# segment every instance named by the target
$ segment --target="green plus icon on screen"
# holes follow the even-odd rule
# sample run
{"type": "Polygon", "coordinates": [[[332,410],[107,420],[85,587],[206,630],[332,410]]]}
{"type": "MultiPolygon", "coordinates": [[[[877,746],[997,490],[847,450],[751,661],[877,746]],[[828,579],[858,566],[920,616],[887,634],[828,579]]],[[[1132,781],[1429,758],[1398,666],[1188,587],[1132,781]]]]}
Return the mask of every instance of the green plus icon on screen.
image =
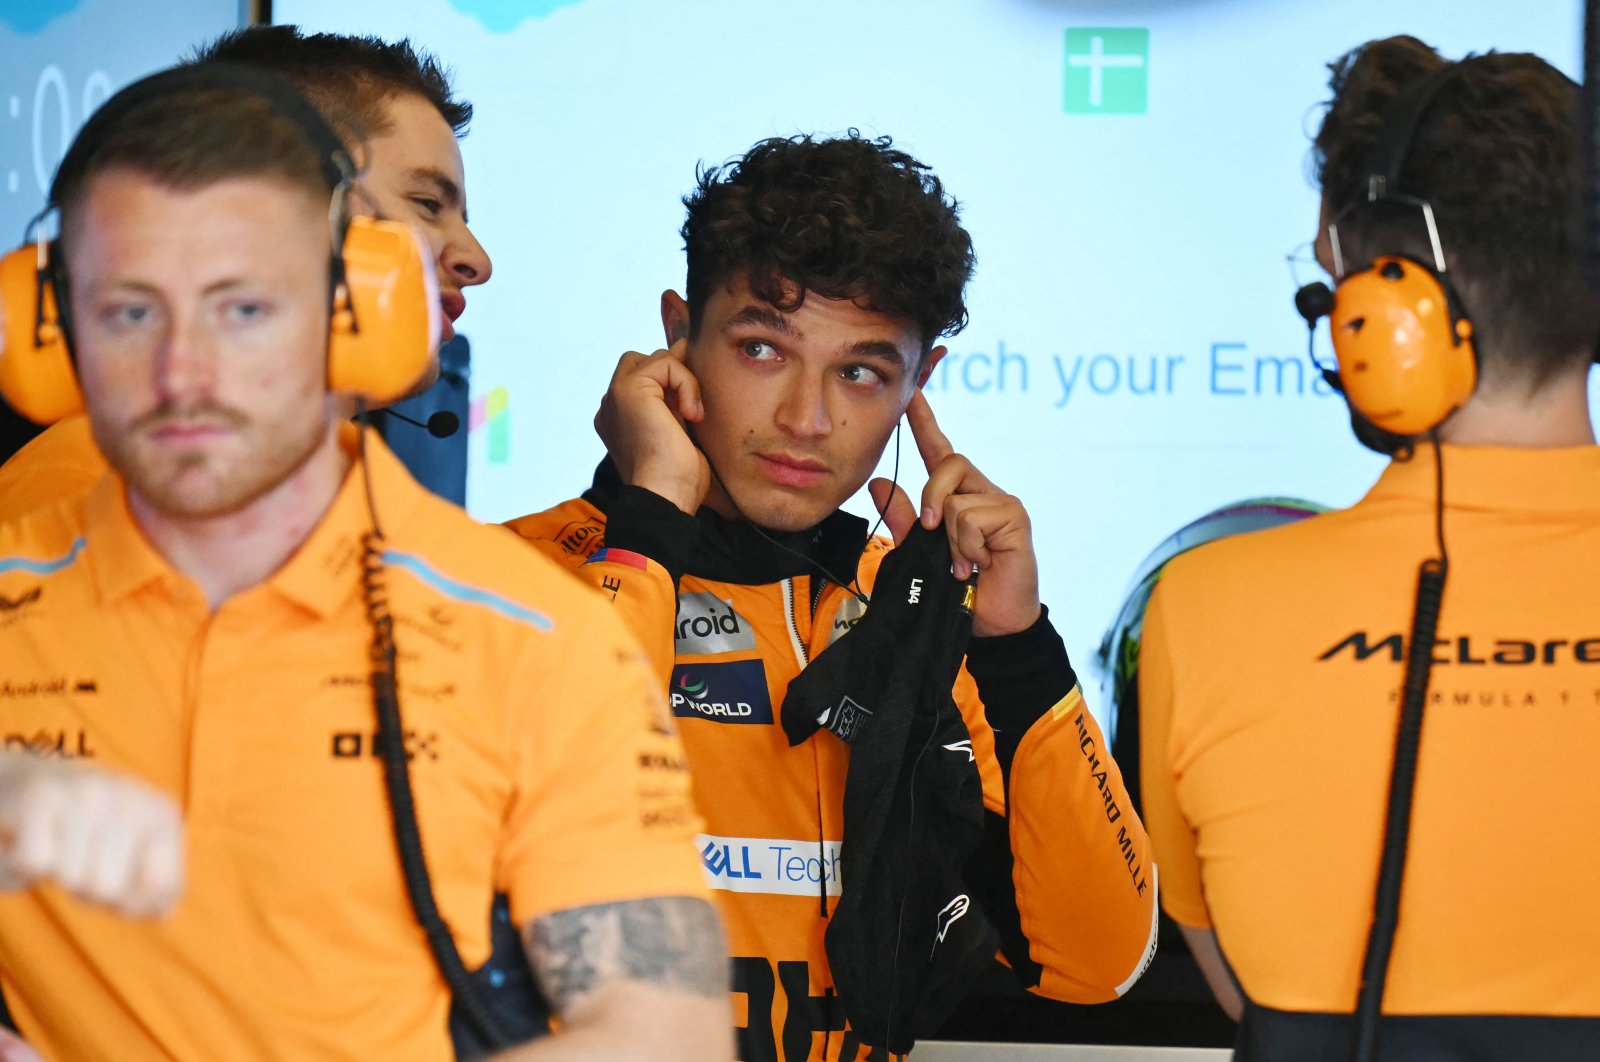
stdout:
{"type": "Polygon", "coordinates": [[[1128,115],[1146,113],[1148,100],[1149,36],[1148,28],[1067,28],[1065,34],[1064,111],[1070,114],[1105,114],[1128,115]]]}

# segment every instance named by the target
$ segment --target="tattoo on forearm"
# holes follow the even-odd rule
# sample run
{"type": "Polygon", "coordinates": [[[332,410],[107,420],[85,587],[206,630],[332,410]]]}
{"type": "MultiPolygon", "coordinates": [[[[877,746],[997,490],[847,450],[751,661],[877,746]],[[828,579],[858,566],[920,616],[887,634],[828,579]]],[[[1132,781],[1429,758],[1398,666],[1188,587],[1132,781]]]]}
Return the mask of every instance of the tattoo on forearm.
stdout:
{"type": "Polygon", "coordinates": [[[710,902],[686,897],[665,897],[597,905],[561,911],[532,921],[525,930],[525,945],[544,992],[559,1013],[565,1013],[573,1002],[611,980],[635,980],[716,999],[729,992],[729,971],[720,919],[710,902]]]}

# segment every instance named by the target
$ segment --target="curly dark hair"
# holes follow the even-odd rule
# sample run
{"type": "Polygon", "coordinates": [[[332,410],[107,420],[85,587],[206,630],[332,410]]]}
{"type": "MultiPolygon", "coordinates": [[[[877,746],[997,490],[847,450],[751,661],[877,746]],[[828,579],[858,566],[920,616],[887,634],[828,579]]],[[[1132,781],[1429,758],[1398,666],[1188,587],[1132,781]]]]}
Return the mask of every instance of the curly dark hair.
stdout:
{"type": "Polygon", "coordinates": [[[825,298],[853,299],[869,310],[908,320],[917,328],[926,354],[939,337],[957,334],[968,322],[963,293],[975,263],[970,237],[960,224],[958,206],[927,166],[892,145],[890,137],[868,139],[851,129],[844,137],[819,139],[808,136],[764,139],[739,158],[697,171],[697,189],[683,199],[688,213],[681,231],[687,256],[686,297],[694,330],[713,288],[743,274],[754,294],[781,310],[792,313],[812,290],[825,298]]]}
{"type": "Polygon", "coordinates": [[[1406,253],[1430,261],[1424,227],[1414,208],[1390,202],[1350,208],[1365,198],[1368,173],[1385,162],[1373,157],[1386,121],[1395,120],[1394,102],[1422,77],[1450,68],[1417,125],[1394,190],[1429,201],[1435,210],[1451,280],[1472,318],[1485,376],[1537,388],[1591,358],[1600,329],[1600,302],[1585,284],[1581,268],[1581,147],[1578,86],[1545,61],[1531,54],[1487,53],[1450,63],[1416,37],[1400,36],[1366,43],[1330,64],[1332,96],[1314,142],[1312,159],[1329,218],[1348,210],[1339,227],[1348,262],[1361,263],[1380,253],[1406,253]]]}
{"type": "Polygon", "coordinates": [[[450,72],[430,53],[416,50],[408,39],[390,43],[377,37],[326,33],[304,34],[294,25],[256,25],[223,34],[211,43],[198,49],[186,62],[227,61],[261,68],[275,73],[299,89],[349,142],[387,133],[386,102],[401,93],[415,93],[433,104],[458,137],[464,136],[474,111],[470,103],[454,98],[450,72]]]}

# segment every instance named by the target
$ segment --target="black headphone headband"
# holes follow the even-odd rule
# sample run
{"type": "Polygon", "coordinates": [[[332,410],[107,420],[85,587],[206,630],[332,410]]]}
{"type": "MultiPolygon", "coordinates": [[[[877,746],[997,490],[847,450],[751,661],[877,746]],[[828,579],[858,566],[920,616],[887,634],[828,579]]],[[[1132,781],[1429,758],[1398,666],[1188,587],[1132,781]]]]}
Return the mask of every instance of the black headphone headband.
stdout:
{"type": "MultiPolygon", "coordinates": [[[[49,206],[30,225],[30,231],[51,210],[60,208],[60,191],[65,182],[81,180],[93,162],[97,146],[133,109],[150,100],[186,91],[223,90],[263,100],[284,119],[297,127],[317,154],[322,173],[332,193],[357,175],[343,140],[324,117],[300,92],[278,76],[257,68],[231,62],[209,61],[169,68],[132,83],[113,95],[84,123],[58,168],[50,190],[49,206]]],[[[40,275],[41,292],[46,282],[55,288],[59,323],[70,354],[72,347],[72,324],[66,274],[53,253],[40,275]]],[[[342,249],[349,214],[344,209],[332,241],[329,272],[330,299],[346,278],[342,249]]]]}
{"type": "Polygon", "coordinates": [[[1440,91],[1459,69],[1462,62],[1450,62],[1417,79],[1401,89],[1384,113],[1379,136],[1368,156],[1367,163],[1362,172],[1362,185],[1359,194],[1364,199],[1399,193],[1401,173],[1414,142],[1418,126],[1440,91]]]}
{"type": "Polygon", "coordinates": [[[206,89],[229,90],[265,100],[285,119],[295,124],[318,154],[320,165],[331,191],[355,175],[355,168],[341,138],[317,109],[283,79],[260,69],[230,62],[210,61],[165,69],[124,87],[95,111],[76,136],[58,168],[50,190],[50,205],[59,207],[62,184],[80,178],[92,162],[95,151],[107,134],[134,108],[147,101],[180,92],[206,89]]]}

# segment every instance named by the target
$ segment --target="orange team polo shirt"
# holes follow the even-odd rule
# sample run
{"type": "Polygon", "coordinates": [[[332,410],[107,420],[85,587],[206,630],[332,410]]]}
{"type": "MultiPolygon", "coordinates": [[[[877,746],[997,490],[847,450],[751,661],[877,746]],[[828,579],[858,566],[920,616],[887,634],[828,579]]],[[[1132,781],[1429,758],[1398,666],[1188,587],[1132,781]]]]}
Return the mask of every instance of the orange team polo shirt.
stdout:
{"type": "Polygon", "coordinates": [[[87,416],[76,415],[51,426],[26,444],[0,466],[0,523],[9,522],[45,505],[86,491],[106,473],[107,465],[93,438],[87,416]]]}
{"type": "MultiPolygon", "coordinates": [[[[1434,554],[1434,452],[1421,446],[1412,462],[1391,464],[1365,498],[1349,509],[1207,545],[1173,561],[1160,580],[1145,621],[1140,674],[1146,820],[1162,872],[1162,902],[1178,923],[1213,928],[1247,995],[1259,1004],[1290,1011],[1352,1012],[1371,913],[1418,563],[1434,554]]],[[[1445,534],[1450,564],[1423,727],[1409,856],[1384,1008],[1390,1014],[1600,1016],[1600,845],[1593,841],[1600,805],[1600,448],[1530,450],[1444,447],[1445,534]]]]}
{"type": "MultiPolygon", "coordinates": [[[[200,590],[158,557],[129,515],[121,480],[109,475],[87,493],[0,528],[0,731],[6,746],[77,758],[146,779],[179,800],[188,830],[188,886],[174,913],[162,921],[128,921],[78,903],[50,885],[0,897],[0,984],[24,1035],[53,1058],[450,1059],[447,991],[407,902],[374,740],[375,720],[368,682],[369,627],[360,586],[361,536],[370,523],[359,467],[353,467],[332,506],[301,549],[269,579],[210,612],[200,590]]],[[[397,644],[400,698],[422,833],[436,896],[469,969],[487,959],[491,894],[505,890],[519,925],[561,909],[665,895],[708,897],[691,839],[703,826],[692,809],[682,749],[642,654],[606,602],[500,527],[486,527],[417,486],[373,434],[368,434],[377,510],[386,532],[385,577],[397,644]]]]}

